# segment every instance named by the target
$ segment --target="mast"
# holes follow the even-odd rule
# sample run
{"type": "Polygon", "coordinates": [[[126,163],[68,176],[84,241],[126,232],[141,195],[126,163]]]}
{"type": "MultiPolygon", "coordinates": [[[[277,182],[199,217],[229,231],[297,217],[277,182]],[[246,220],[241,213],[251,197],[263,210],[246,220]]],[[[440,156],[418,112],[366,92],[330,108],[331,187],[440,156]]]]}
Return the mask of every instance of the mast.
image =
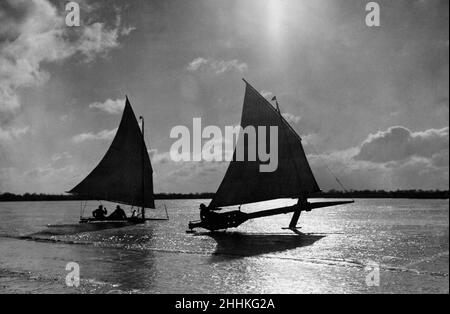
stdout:
{"type": "Polygon", "coordinates": [[[144,160],[145,156],[145,147],[144,128],[144,120],[143,116],[140,116],[139,118],[142,122],[142,144],[141,148],[142,154],[142,206],[141,211],[142,215],[142,219],[145,219],[145,178],[144,174],[145,168],[144,160]]]}
{"type": "Polygon", "coordinates": [[[99,163],[79,184],[69,191],[69,193],[79,195],[93,199],[103,200],[145,208],[154,208],[154,202],[152,172],[153,172],[149,156],[146,147],[144,136],[144,121],[140,124],[133,111],[130,103],[128,97],[126,97],[125,105],[120,123],[115,136],[108,150],[99,163]]]}
{"type": "Polygon", "coordinates": [[[273,102],[274,100],[276,104],[276,108],[279,114],[281,114],[278,101],[276,96],[275,95],[272,99],[273,102]]]}
{"type": "MultiPolygon", "coordinates": [[[[299,191],[297,206],[291,219],[289,226],[289,228],[296,228],[302,210],[306,210],[307,205],[308,206],[307,198],[304,194],[303,196],[300,190],[299,191]]],[[[295,171],[296,172],[299,183],[301,186],[301,180],[297,166],[293,159],[293,155],[290,146],[288,146],[288,151],[291,159],[294,165],[295,171]]],[[[282,116],[277,98],[274,96],[271,100],[276,102],[276,106],[277,112],[281,120],[283,119],[282,116]]],[[[283,127],[283,134],[286,138],[286,131],[283,127]]],[[[300,136],[300,140],[301,142],[301,138],[300,136]]]]}
{"type": "MultiPolygon", "coordinates": [[[[248,160],[240,161],[236,160],[236,149],[223,179],[209,206],[214,208],[258,202],[280,198],[298,198],[300,194],[308,194],[320,191],[309,164],[302,146],[300,137],[272,104],[244,79],[246,87],[241,122],[241,126],[244,130],[248,125],[257,128],[261,126],[268,128],[275,125],[280,130],[278,136],[278,164],[276,170],[269,172],[260,172],[261,160],[248,160]]],[[[237,146],[242,145],[243,149],[256,148],[248,145],[245,135],[240,135],[237,146]]]]}
{"type": "MultiPolygon", "coordinates": [[[[276,97],[271,98],[276,102],[276,108],[243,78],[246,86],[241,122],[241,126],[244,130],[247,126],[258,127],[270,127],[275,126],[283,129],[278,136],[278,166],[274,171],[268,172],[260,171],[261,160],[246,160],[240,161],[236,159],[237,153],[236,149],[223,179],[209,206],[218,210],[222,207],[253,203],[280,198],[298,198],[297,204],[292,206],[271,209],[249,213],[238,211],[230,211],[215,214],[214,219],[206,219],[190,222],[188,227],[192,230],[199,227],[211,230],[225,229],[238,226],[247,220],[294,212],[288,229],[295,230],[299,218],[302,211],[311,211],[312,209],[353,203],[355,201],[321,202],[309,203],[307,197],[313,193],[321,191],[316,181],[302,145],[302,139],[282,115],[276,97]]],[[[236,147],[240,145],[245,149],[249,149],[249,145],[245,138],[245,134],[240,134],[236,147]]]]}

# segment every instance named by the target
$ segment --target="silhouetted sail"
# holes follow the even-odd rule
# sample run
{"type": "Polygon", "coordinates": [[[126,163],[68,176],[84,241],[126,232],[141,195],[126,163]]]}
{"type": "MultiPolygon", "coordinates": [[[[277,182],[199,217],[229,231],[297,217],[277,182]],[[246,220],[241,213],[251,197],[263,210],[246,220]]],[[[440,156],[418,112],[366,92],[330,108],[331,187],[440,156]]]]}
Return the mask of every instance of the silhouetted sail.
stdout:
{"type": "MultiPolygon", "coordinates": [[[[244,130],[248,126],[253,126],[256,130],[256,139],[258,139],[258,126],[266,126],[266,151],[270,149],[269,138],[269,126],[278,126],[278,168],[273,172],[260,172],[260,164],[268,164],[260,161],[256,152],[256,161],[248,161],[247,151],[250,144],[241,133],[238,140],[237,147],[240,145],[240,141],[244,141],[245,153],[245,161],[236,161],[236,148],[232,161],[218,190],[211,202],[210,207],[230,206],[281,198],[296,198],[320,191],[304,152],[299,136],[273,106],[250,85],[246,81],[246,89],[242,115],[241,126],[244,130]]],[[[258,147],[250,147],[250,149],[254,149],[258,152],[258,147]]]]}
{"type": "Polygon", "coordinates": [[[118,129],[114,139],[106,154],[97,166],[85,179],[68,193],[81,195],[100,200],[105,200],[142,207],[151,208],[155,207],[154,203],[152,169],[145,142],[135,115],[127,98],[122,118],[118,129]]]}

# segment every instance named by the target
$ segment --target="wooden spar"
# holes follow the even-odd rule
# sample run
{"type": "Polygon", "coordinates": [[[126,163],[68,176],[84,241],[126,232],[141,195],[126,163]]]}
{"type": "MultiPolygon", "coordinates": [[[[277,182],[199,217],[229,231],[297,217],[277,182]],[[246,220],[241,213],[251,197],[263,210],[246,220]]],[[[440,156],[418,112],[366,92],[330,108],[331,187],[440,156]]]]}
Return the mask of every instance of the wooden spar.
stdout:
{"type": "MultiPolygon", "coordinates": [[[[293,215],[291,219],[291,221],[289,225],[289,228],[296,228],[298,221],[300,217],[303,205],[304,202],[301,201],[304,199],[300,198],[299,197],[297,205],[297,209],[295,210],[293,215]]],[[[307,210],[306,208],[305,210],[307,210]]]]}
{"type": "MultiPolygon", "coordinates": [[[[276,100],[276,108],[256,90],[253,86],[243,79],[246,84],[245,94],[241,122],[241,127],[254,126],[270,127],[274,125],[282,129],[279,139],[279,152],[283,161],[277,169],[277,173],[264,174],[250,161],[243,163],[231,162],[223,179],[207,210],[201,209],[201,221],[189,222],[189,229],[200,227],[210,230],[218,230],[236,227],[248,220],[282,214],[293,213],[289,227],[295,228],[302,212],[318,208],[353,203],[350,201],[308,203],[307,196],[320,190],[308,161],[301,142],[301,138],[297,133],[282,116],[276,96],[272,100],[276,100]],[[287,198],[298,198],[297,205],[259,211],[254,213],[245,213],[238,210],[222,212],[217,211],[222,207],[253,203],[272,199],[287,198]]],[[[245,140],[242,136],[243,146],[246,147],[245,140]]]]}
{"type": "Polygon", "coordinates": [[[202,221],[194,221],[189,223],[189,229],[200,228],[204,228],[212,231],[236,227],[240,225],[248,220],[253,219],[283,214],[287,214],[292,212],[311,211],[312,209],[347,204],[355,202],[353,201],[336,201],[326,202],[304,203],[304,206],[300,208],[297,204],[292,206],[272,209],[251,213],[246,213],[239,211],[233,211],[221,213],[212,213],[212,218],[202,221]]]}
{"type": "Polygon", "coordinates": [[[78,184],[67,193],[84,196],[88,199],[106,200],[112,202],[136,206],[142,210],[137,216],[141,220],[145,220],[146,216],[145,209],[154,207],[153,183],[151,162],[146,148],[145,139],[145,122],[143,117],[137,118],[132,108],[127,95],[126,100],[119,126],[110,146],[101,160],[95,168],[78,184]],[[138,158],[142,158],[140,164],[138,158]]]}
{"type": "MultiPolygon", "coordinates": [[[[279,208],[267,210],[259,211],[260,212],[250,213],[246,214],[249,219],[259,218],[264,217],[287,213],[294,212],[298,209],[298,205],[294,205],[292,206],[279,208]]],[[[354,201],[335,201],[333,202],[322,202],[308,203],[307,207],[303,208],[300,208],[300,212],[303,211],[309,211],[313,209],[334,206],[341,205],[345,204],[354,203],[354,201]]]]}
{"type": "Polygon", "coordinates": [[[142,121],[142,149],[141,147],[142,153],[142,206],[141,211],[142,215],[142,219],[145,220],[145,175],[144,177],[145,167],[144,161],[145,157],[145,146],[144,127],[144,120],[143,116],[140,116],[140,120],[142,121]]]}

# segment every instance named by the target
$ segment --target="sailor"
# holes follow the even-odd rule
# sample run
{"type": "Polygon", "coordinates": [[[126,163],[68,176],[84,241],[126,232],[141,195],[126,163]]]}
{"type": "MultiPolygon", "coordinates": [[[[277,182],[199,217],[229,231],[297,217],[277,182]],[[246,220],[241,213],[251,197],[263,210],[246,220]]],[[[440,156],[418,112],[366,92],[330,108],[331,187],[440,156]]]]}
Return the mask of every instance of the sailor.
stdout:
{"type": "Polygon", "coordinates": [[[126,214],[122,208],[118,205],[117,205],[115,210],[114,211],[108,218],[108,219],[113,220],[123,220],[127,218],[126,214]]]}
{"type": "Polygon", "coordinates": [[[96,219],[100,220],[105,219],[107,212],[106,207],[105,209],[102,205],[98,205],[100,206],[95,210],[92,213],[93,217],[96,219]]]}
{"type": "Polygon", "coordinates": [[[206,205],[202,203],[201,205],[200,203],[200,217],[202,221],[207,219],[209,214],[210,214],[210,211],[206,205]]]}

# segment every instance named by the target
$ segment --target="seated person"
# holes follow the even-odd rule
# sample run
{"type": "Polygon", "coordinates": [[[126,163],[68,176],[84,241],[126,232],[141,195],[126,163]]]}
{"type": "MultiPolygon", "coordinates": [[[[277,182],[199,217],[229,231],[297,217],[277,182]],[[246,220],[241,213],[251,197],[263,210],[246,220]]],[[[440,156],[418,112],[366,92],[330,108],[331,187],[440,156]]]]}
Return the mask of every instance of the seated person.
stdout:
{"type": "Polygon", "coordinates": [[[214,212],[222,209],[220,208],[215,208],[211,209],[211,208],[202,203],[201,205],[200,203],[200,217],[202,221],[205,220],[215,218],[218,214],[214,212]]]}
{"type": "Polygon", "coordinates": [[[122,208],[118,205],[117,204],[116,208],[113,213],[112,212],[108,218],[110,220],[125,220],[127,218],[126,214],[122,208]]]}
{"type": "Polygon", "coordinates": [[[92,212],[93,217],[98,220],[102,220],[105,219],[106,213],[107,215],[107,210],[102,205],[98,205],[100,206],[92,212]]]}
{"type": "Polygon", "coordinates": [[[200,217],[202,221],[207,219],[210,215],[210,211],[208,207],[204,204],[202,204],[204,203],[200,204],[200,217]]]}

